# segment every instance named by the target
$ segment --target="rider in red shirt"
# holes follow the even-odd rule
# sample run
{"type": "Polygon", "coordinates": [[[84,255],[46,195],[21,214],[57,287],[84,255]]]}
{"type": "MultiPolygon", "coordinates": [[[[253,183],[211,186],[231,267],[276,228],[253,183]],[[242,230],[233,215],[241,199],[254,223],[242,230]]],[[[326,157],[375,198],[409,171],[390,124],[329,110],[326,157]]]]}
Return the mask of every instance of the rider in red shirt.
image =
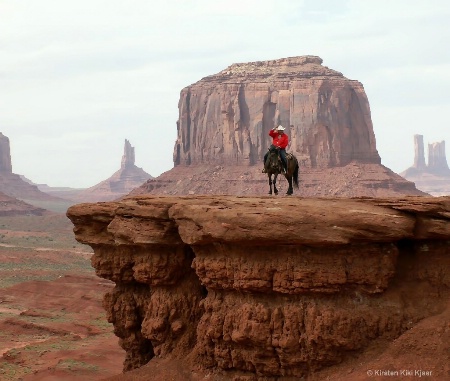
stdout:
{"type": "MultiPolygon", "coordinates": [[[[288,136],[284,132],[285,128],[280,125],[269,131],[269,135],[273,138],[273,140],[271,148],[274,147],[278,149],[282,162],[285,173],[287,169],[286,151],[285,150],[289,142],[288,136]]],[[[265,163],[268,155],[268,151],[264,157],[264,163],[265,163]]],[[[262,171],[265,172],[265,169],[262,171]]]]}

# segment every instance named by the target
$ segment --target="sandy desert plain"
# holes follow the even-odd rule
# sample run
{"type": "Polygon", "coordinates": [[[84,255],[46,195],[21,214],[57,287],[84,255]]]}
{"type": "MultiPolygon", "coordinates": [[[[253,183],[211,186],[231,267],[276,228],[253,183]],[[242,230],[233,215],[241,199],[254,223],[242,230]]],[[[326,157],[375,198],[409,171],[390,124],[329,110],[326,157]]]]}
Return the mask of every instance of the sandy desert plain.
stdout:
{"type": "Polygon", "coordinates": [[[0,381],[33,380],[55,381],[60,380],[98,380],[121,372],[124,352],[119,346],[111,324],[107,323],[102,303],[103,295],[113,287],[113,283],[97,277],[90,264],[91,248],[77,243],[72,232],[73,226],[64,213],[47,212],[42,215],[0,216],[0,381]]]}

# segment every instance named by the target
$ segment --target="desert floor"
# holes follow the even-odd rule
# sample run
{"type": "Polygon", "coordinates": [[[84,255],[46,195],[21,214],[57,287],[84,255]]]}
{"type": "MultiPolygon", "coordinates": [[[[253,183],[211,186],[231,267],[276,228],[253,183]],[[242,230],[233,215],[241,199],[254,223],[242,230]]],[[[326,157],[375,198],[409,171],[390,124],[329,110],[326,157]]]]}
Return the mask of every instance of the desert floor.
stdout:
{"type": "Polygon", "coordinates": [[[72,230],[73,226],[63,213],[52,213],[44,216],[34,216],[0,217],[0,380],[48,381],[57,380],[98,380],[120,373],[125,353],[119,346],[111,324],[107,323],[102,303],[103,295],[113,287],[112,283],[97,277],[90,264],[91,248],[76,242],[72,230]]]}

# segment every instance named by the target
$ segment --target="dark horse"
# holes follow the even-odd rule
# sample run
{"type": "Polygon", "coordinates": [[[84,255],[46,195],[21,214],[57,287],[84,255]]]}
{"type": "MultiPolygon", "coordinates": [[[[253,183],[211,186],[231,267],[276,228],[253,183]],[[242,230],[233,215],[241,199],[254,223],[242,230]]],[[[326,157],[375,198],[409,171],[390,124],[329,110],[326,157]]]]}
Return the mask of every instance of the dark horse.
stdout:
{"type": "Polygon", "coordinates": [[[286,194],[289,195],[293,195],[293,181],[297,189],[299,188],[298,181],[298,177],[299,167],[297,158],[291,154],[286,154],[287,166],[287,172],[285,173],[282,172],[282,163],[277,148],[271,147],[266,161],[264,166],[267,174],[269,178],[269,182],[270,188],[269,194],[272,194],[272,182],[273,184],[273,191],[277,196],[278,192],[276,185],[277,176],[283,173],[289,183],[289,187],[286,194]],[[273,181],[272,179],[272,175],[274,175],[273,181]]]}

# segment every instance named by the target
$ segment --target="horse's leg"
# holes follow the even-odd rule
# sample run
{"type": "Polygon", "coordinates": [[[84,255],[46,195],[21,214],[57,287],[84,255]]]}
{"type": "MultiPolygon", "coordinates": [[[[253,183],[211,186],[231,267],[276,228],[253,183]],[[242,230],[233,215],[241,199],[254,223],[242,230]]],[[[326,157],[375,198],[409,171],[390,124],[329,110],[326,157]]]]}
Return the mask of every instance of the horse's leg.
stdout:
{"type": "Polygon", "coordinates": [[[276,196],[278,193],[278,189],[276,187],[276,182],[278,174],[276,173],[274,176],[273,184],[274,188],[274,192],[276,196]]]}
{"type": "Polygon", "coordinates": [[[292,195],[293,194],[292,177],[293,176],[286,176],[287,180],[288,180],[289,186],[286,194],[288,195],[292,195]]]}
{"type": "Polygon", "coordinates": [[[269,173],[268,172],[269,184],[270,189],[268,194],[271,195],[272,195],[272,183],[271,176],[273,176],[269,173]]]}

